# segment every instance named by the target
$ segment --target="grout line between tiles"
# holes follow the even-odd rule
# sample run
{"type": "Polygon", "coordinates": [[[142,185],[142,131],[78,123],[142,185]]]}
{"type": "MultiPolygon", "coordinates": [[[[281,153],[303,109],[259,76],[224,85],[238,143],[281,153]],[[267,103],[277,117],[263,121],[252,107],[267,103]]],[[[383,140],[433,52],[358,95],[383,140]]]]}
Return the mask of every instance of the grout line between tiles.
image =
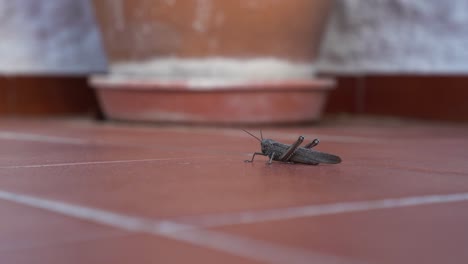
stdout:
{"type": "Polygon", "coordinates": [[[404,166],[394,166],[395,169],[398,169],[410,171],[427,173],[436,174],[441,174],[446,176],[448,174],[456,175],[461,176],[467,176],[468,174],[468,172],[464,171],[446,170],[430,169],[418,167],[404,166]]]}
{"type": "MultiPolygon", "coordinates": [[[[370,137],[351,136],[333,135],[326,135],[318,133],[311,134],[310,132],[305,135],[311,135],[311,139],[314,138],[319,138],[328,141],[332,142],[345,143],[381,143],[386,142],[378,138],[370,137]]],[[[179,128],[171,128],[171,131],[185,132],[188,133],[198,132],[201,134],[206,135],[207,133],[220,135],[220,133],[218,130],[194,128],[179,128]]],[[[292,138],[297,137],[301,135],[301,133],[281,132],[269,132],[265,138],[292,138]]],[[[244,137],[249,138],[241,129],[236,130],[230,129],[223,129],[221,134],[228,136],[244,137]]],[[[144,127],[140,129],[145,129],[144,127]]]]}
{"type": "Polygon", "coordinates": [[[317,253],[311,251],[274,244],[269,242],[252,239],[236,235],[214,231],[199,229],[191,226],[170,221],[156,220],[122,214],[110,211],[52,200],[11,192],[0,190],[0,199],[7,201],[40,209],[70,217],[117,228],[132,232],[139,232],[169,238],[181,242],[185,242],[197,246],[219,251],[240,257],[271,263],[292,263],[296,264],[321,263],[358,263],[349,259],[344,259],[339,257],[317,253]]]}
{"type": "MultiPolygon", "coordinates": [[[[9,131],[0,131],[0,139],[17,140],[40,142],[82,145],[97,145],[106,144],[119,145],[112,142],[96,142],[91,140],[78,138],[46,135],[9,131]]],[[[313,134],[312,137],[317,138],[331,142],[346,143],[381,143],[385,141],[376,138],[363,137],[355,136],[342,136],[317,134],[313,134]]],[[[220,131],[203,130],[192,128],[171,128],[170,131],[174,131],[186,133],[201,132],[205,135],[207,132],[213,134],[213,133],[220,134],[220,131]]],[[[288,132],[269,132],[270,138],[286,138],[284,137],[293,138],[299,136],[299,134],[295,134],[288,132]]],[[[242,131],[230,130],[224,129],[221,134],[228,136],[244,136],[242,131]]],[[[156,131],[154,127],[149,131],[156,131]]],[[[160,127],[158,131],[161,131],[160,127]]],[[[168,129],[164,130],[168,132],[168,129]]]]}
{"type": "Polygon", "coordinates": [[[203,159],[212,158],[218,156],[206,156],[202,157],[198,156],[196,157],[192,157],[170,158],[163,158],[145,159],[123,160],[101,161],[80,162],[60,163],[47,164],[25,165],[18,165],[4,166],[0,166],[0,169],[10,169],[31,168],[55,167],[70,166],[90,165],[111,164],[127,163],[140,162],[146,162],[163,161],[184,160],[203,159]]]}
{"type": "Polygon", "coordinates": [[[24,141],[42,142],[49,143],[62,143],[78,145],[95,144],[88,140],[84,140],[84,139],[64,137],[44,135],[29,133],[18,132],[8,131],[0,131],[0,139],[2,139],[24,141]]]}
{"type": "MultiPolygon", "coordinates": [[[[102,139],[96,140],[88,140],[77,138],[50,136],[37,134],[14,132],[0,131],[0,140],[8,140],[25,141],[45,143],[49,143],[66,144],[86,146],[93,145],[91,146],[116,147],[132,147],[152,149],[157,148],[161,149],[174,150],[187,150],[186,146],[181,147],[173,146],[148,145],[142,143],[126,144],[119,142],[106,141],[102,139]]],[[[225,151],[211,150],[209,148],[205,148],[204,151],[200,151],[197,149],[190,150],[197,153],[199,153],[225,154],[225,151]]],[[[10,168],[16,168],[23,167],[25,166],[4,166],[10,168]]],[[[36,165],[24,165],[30,167],[40,167],[42,166],[36,165]]],[[[81,164],[87,164],[86,162],[81,164]]]]}
{"type": "Polygon", "coordinates": [[[57,239],[52,242],[48,242],[44,243],[43,241],[30,243],[28,240],[26,243],[19,244],[17,243],[10,243],[6,246],[0,245],[0,253],[2,252],[33,249],[53,247],[54,246],[58,246],[66,244],[71,244],[85,242],[94,241],[98,240],[103,239],[117,238],[126,237],[134,234],[119,230],[112,232],[104,232],[96,234],[96,233],[76,236],[68,237],[60,239],[57,239]]]}
{"type": "MultiPolygon", "coordinates": [[[[383,162],[378,162],[372,161],[375,162],[371,164],[367,163],[365,166],[368,168],[384,168],[388,170],[397,170],[409,172],[415,172],[431,174],[438,174],[446,176],[448,175],[457,176],[468,176],[468,171],[442,169],[426,168],[418,166],[413,166],[397,165],[391,164],[393,165],[388,165],[383,162]]],[[[346,167],[350,167],[359,168],[364,165],[358,164],[346,163],[339,166],[346,167]]]]}
{"type": "Polygon", "coordinates": [[[318,216],[370,211],[375,210],[390,209],[416,206],[468,201],[468,192],[466,193],[460,193],[441,195],[416,196],[399,198],[391,198],[378,200],[368,201],[349,202],[315,205],[263,210],[249,211],[188,217],[183,217],[171,220],[181,223],[189,223],[200,228],[210,228],[231,225],[260,223],[271,221],[279,221],[284,220],[318,216]]]}

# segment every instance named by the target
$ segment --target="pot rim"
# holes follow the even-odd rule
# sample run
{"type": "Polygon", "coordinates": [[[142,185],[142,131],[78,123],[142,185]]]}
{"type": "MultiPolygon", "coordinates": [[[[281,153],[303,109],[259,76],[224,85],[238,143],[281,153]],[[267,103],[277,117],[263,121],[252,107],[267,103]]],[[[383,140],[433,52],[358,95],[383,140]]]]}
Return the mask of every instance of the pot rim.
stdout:
{"type": "Polygon", "coordinates": [[[241,80],[219,79],[207,79],[183,80],[152,78],[138,78],[134,77],[126,78],[115,78],[104,75],[96,75],[90,77],[87,82],[96,89],[130,90],[151,91],[176,92],[255,92],[261,91],[265,92],[290,91],[302,91],[306,92],[315,91],[327,91],[335,88],[336,82],[333,78],[288,79],[280,80],[241,80]]]}

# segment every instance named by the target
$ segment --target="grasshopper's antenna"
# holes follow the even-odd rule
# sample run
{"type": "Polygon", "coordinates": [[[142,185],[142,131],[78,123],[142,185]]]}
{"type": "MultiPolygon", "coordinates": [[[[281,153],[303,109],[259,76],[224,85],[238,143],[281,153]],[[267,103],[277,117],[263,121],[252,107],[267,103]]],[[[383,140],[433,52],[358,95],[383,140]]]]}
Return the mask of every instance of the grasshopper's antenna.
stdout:
{"type": "Polygon", "coordinates": [[[246,130],[244,129],[242,129],[242,130],[256,139],[260,142],[262,142],[260,139],[246,130]]]}
{"type": "Polygon", "coordinates": [[[262,130],[260,128],[260,132],[261,138],[263,140],[262,130]]]}

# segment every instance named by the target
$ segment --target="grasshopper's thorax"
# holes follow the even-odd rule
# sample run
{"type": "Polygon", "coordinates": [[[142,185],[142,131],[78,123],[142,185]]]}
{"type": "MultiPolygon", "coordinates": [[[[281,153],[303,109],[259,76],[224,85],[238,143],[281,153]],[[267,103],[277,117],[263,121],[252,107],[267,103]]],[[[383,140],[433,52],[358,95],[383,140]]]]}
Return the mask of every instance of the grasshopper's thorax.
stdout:
{"type": "Polygon", "coordinates": [[[273,148],[273,144],[275,141],[271,139],[263,139],[261,142],[261,149],[262,153],[268,155],[272,153],[273,148]]]}

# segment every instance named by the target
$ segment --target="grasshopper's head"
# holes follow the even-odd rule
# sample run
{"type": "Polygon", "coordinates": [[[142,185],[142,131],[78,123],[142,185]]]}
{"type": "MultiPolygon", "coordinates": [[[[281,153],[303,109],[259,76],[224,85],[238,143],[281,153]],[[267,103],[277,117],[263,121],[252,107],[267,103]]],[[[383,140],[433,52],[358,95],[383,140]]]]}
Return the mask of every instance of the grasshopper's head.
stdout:
{"type": "Polygon", "coordinates": [[[274,140],[270,139],[262,139],[260,143],[261,145],[261,150],[263,154],[268,155],[272,153],[273,145],[274,140]]]}
{"type": "Polygon", "coordinates": [[[243,129],[242,130],[259,141],[261,145],[261,150],[263,154],[268,155],[271,153],[272,153],[273,143],[274,141],[271,139],[264,139],[261,131],[260,129],[260,133],[261,137],[259,138],[251,133],[243,129]]]}

